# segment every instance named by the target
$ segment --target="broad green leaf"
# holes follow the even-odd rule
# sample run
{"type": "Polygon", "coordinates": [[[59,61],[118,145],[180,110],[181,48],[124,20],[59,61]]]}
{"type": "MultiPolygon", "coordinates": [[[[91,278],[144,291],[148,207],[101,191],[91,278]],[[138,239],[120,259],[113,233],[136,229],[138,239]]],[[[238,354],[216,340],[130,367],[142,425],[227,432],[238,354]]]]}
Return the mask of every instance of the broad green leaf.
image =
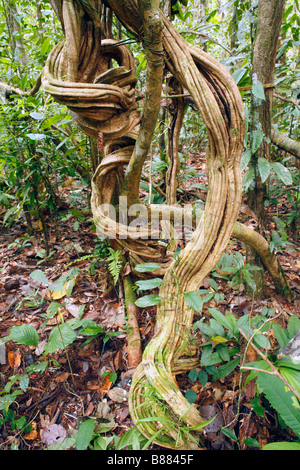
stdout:
{"type": "Polygon", "coordinates": [[[184,293],[184,298],[186,302],[189,306],[201,314],[203,306],[203,301],[200,295],[196,292],[191,291],[191,292],[184,293]]]}
{"type": "Polygon", "coordinates": [[[230,331],[231,331],[233,326],[230,320],[224,316],[221,312],[214,308],[210,308],[208,309],[213,318],[218,322],[230,331]]]}
{"type": "Polygon", "coordinates": [[[145,308],[151,306],[157,305],[162,299],[163,298],[158,295],[154,294],[150,294],[150,295],[143,296],[136,300],[135,305],[137,305],[139,307],[145,308]]]}
{"type": "Polygon", "coordinates": [[[280,372],[281,374],[294,389],[296,391],[300,394],[300,371],[289,368],[282,367],[280,370],[280,372]]]}
{"type": "Polygon", "coordinates": [[[300,448],[300,442],[273,442],[266,445],[261,449],[264,450],[298,450],[299,452],[300,448]]]}
{"type": "Polygon", "coordinates": [[[161,278],[152,278],[154,279],[143,280],[137,281],[136,284],[138,286],[139,290],[150,290],[159,287],[163,281],[161,278]]]}
{"type": "Polygon", "coordinates": [[[50,43],[51,41],[50,37],[47,37],[43,40],[40,51],[41,55],[43,55],[47,53],[50,47],[50,43]]]}
{"type": "Polygon", "coordinates": [[[272,326],[273,332],[279,345],[282,349],[284,348],[290,339],[289,335],[287,330],[283,329],[280,325],[274,322],[272,326]]]}
{"type": "Polygon", "coordinates": [[[254,167],[251,165],[249,169],[245,172],[242,178],[242,183],[244,191],[247,191],[250,187],[253,182],[254,182],[255,174],[254,167]]]}
{"type": "Polygon", "coordinates": [[[264,134],[261,130],[254,130],[252,133],[252,142],[251,151],[254,155],[260,146],[263,140],[264,134]]]}
{"type": "Polygon", "coordinates": [[[77,450],[86,450],[88,447],[93,437],[95,424],[95,420],[91,419],[86,419],[80,426],[76,435],[76,446],[77,450]]]}
{"type": "Polygon", "coordinates": [[[142,273],[145,272],[150,272],[154,271],[158,269],[161,269],[161,267],[159,264],[155,263],[144,263],[142,264],[138,264],[135,266],[135,270],[142,273]]]}
{"type": "Polygon", "coordinates": [[[29,384],[29,378],[28,374],[25,374],[21,376],[19,381],[20,387],[25,393],[27,389],[29,384]]]}
{"type": "Polygon", "coordinates": [[[262,182],[265,182],[267,179],[271,171],[272,167],[268,160],[262,157],[259,157],[258,160],[258,168],[259,172],[262,182]]]}
{"type": "Polygon", "coordinates": [[[54,451],[62,450],[66,450],[70,449],[75,446],[76,441],[74,437],[70,437],[72,438],[67,438],[63,440],[56,442],[52,444],[43,450],[50,450],[54,451]]]}
{"type": "Polygon", "coordinates": [[[188,377],[191,382],[195,382],[197,379],[197,375],[198,377],[197,371],[194,369],[193,369],[189,371],[188,376],[188,377]]]}
{"type": "Polygon", "coordinates": [[[105,330],[96,322],[93,320],[89,319],[87,320],[83,320],[82,323],[82,328],[78,333],[78,334],[91,335],[105,334],[105,330]]]}
{"type": "Polygon", "coordinates": [[[45,274],[40,270],[36,270],[32,272],[31,271],[30,276],[34,281],[45,284],[45,285],[49,285],[49,282],[45,274]]]}
{"type": "Polygon", "coordinates": [[[235,441],[237,441],[238,440],[236,435],[233,430],[232,430],[228,428],[223,428],[225,429],[221,429],[221,432],[227,437],[235,441]]]}
{"type": "Polygon", "coordinates": [[[202,386],[204,387],[208,380],[208,375],[206,371],[204,370],[200,370],[202,371],[199,371],[198,375],[198,379],[202,386]]]}
{"type": "Polygon", "coordinates": [[[247,69],[246,68],[242,68],[237,70],[232,73],[232,76],[236,83],[237,84],[239,83],[242,78],[246,75],[247,71],[247,69]]]}
{"type": "Polygon", "coordinates": [[[197,398],[197,393],[193,390],[187,390],[186,394],[185,392],[185,397],[190,404],[191,402],[191,404],[195,402],[197,398]]]}
{"type": "Polygon", "coordinates": [[[247,149],[249,150],[244,151],[241,158],[241,171],[244,171],[247,166],[249,163],[251,159],[251,154],[252,156],[251,150],[247,149]]]}
{"type": "Polygon", "coordinates": [[[122,435],[116,446],[116,450],[120,450],[126,448],[124,447],[132,446],[133,450],[139,450],[140,448],[140,443],[142,436],[138,429],[134,427],[122,435]]]}
{"type": "Polygon", "coordinates": [[[29,346],[37,346],[40,340],[39,336],[35,328],[32,326],[28,324],[24,324],[17,326],[13,326],[10,330],[9,335],[4,338],[2,338],[2,341],[15,341],[15,342],[29,346]]]}
{"type": "Polygon", "coordinates": [[[265,95],[263,86],[261,82],[259,80],[258,82],[253,84],[252,87],[252,94],[257,98],[262,99],[260,100],[265,100],[265,95]]]}
{"type": "Polygon", "coordinates": [[[257,447],[260,448],[260,444],[259,443],[256,439],[252,438],[246,438],[244,441],[244,445],[253,447],[257,447]]]}
{"type": "Polygon", "coordinates": [[[262,373],[257,373],[257,383],[260,388],[263,392],[273,408],[278,412],[288,427],[292,429],[297,436],[300,436],[300,415],[299,408],[294,407],[294,400],[295,396],[291,392],[286,390],[284,383],[277,377],[262,373]]]}
{"type": "Polygon", "coordinates": [[[200,362],[202,366],[209,366],[217,364],[223,361],[222,360],[222,359],[218,352],[215,352],[206,357],[205,358],[201,357],[201,362],[200,362]]]}
{"type": "Polygon", "coordinates": [[[295,335],[299,332],[300,328],[300,317],[299,319],[296,315],[292,315],[289,320],[288,323],[288,330],[291,337],[295,335]]]}
{"type": "Polygon", "coordinates": [[[222,365],[217,368],[217,379],[221,379],[225,377],[231,373],[239,364],[240,362],[240,358],[236,358],[222,365]]]}
{"type": "Polygon", "coordinates": [[[60,349],[64,349],[70,344],[74,342],[77,337],[76,332],[65,323],[64,324],[58,325],[54,327],[49,336],[48,342],[45,346],[44,351],[47,354],[52,353],[60,349]]]}
{"type": "Polygon", "coordinates": [[[292,176],[288,169],[285,166],[278,162],[274,162],[270,165],[272,165],[272,168],[280,180],[286,185],[290,185],[293,183],[292,176]]]}

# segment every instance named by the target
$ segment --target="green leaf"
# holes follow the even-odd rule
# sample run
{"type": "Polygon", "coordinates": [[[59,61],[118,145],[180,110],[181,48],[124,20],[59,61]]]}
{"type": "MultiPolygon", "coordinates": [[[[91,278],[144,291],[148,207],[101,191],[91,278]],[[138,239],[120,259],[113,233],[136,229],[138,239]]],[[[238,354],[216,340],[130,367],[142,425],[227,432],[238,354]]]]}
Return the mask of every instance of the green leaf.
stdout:
{"type": "Polygon", "coordinates": [[[246,438],[244,442],[244,445],[253,447],[257,447],[260,448],[260,444],[259,443],[256,439],[252,438],[246,438]]]}
{"type": "Polygon", "coordinates": [[[300,450],[300,442],[272,442],[263,447],[262,450],[300,450]]]}
{"type": "Polygon", "coordinates": [[[124,447],[132,446],[135,450],[139,450],[140,448],[140,441],[142,437],[142,436],[136,427],[133,427],[122,435],[116,446],[116,450],[120,450],[126,448],[124,447]]]}
{"type": "Polygon", "coordinates": [[[49,284],[49,282],[45,274],[40,270],[36,270],[30,273],[30,278],[39,283],[42,283],[48,286],[49,284]]]}
{"type": "Polygon", "coordinates": [[[210,308],[208,309],[210,313],[213,317],[214,317],[216,321],[222,325],[230,331],[232,331],[232,328],[233,326],[230,320],[227,318],[220,312],[216,309],[214,308],[210,308]]]}
{"type": "Polygon", "coordinates": [[[288,330],[291,337],[295,335],[299,332],[300,328],[300,320],[296,315],[292,315],[289,320],[288,323],[288,330]]]}
{"type": "Polygon", "coordinates": [[[264,133],[260,130],[254,130],[252,133],[252,143],[251,150],[252,154],[255,154],[262,142],[264,137],[264,133]]]}
{"type": "Polygon", "coordinates": [[[201,359],[201,365],[206,367],[209,366],[217,364],[221,362],[222,362],[222,358],[220,356],[218,352],[215,352],[204,358],[202,356],[201,359]]]}
{"type": "Polygon", "coordinates": [[[2,341],[15,341],[15,342],[29,346],[34,346],[35,348],[38,344],[40,340],[39,336],[36,330],[33,326],[27,324],[23,324],[18,326],[13,326],[10,330],[9,335],[4,338],[2,338],[2,341]]]}
{"type": "Polygon", "coordinates": [[[197,393],[193,390],[187,390],[186,394],[185,392],[185,397],[190,404],[191,402],[191,404],[195,402],[197,398],[197,393]]]}
{"type": "Polygon", "coordinates": [[[91,419],[86,419],[80,426],[76,435],[76,446],[77,450],[86,450],[88,447],[93,437],[95,424],[95,420],[91,419]]]}
{"type": "Polygon", "coordinates": [[[247,71],[247,69],[246,68],[242,68],[237,70],[232,73],[232,76],[236,83],[237,84],[239,83],[242,78],[246,75],[247,71]]]}
{"type": "Polygon", "coordinates": [[[58,325],[54,327],[49,336],[49,342],[45,345],[44,352],[47,354],[52,353],[60,349],[65,349],[65,347],[74,342],[77,337],[76,332],[65,323],[64,324],[58,325]]]}
{"type": "Polygon", "coordinates": [[[261,82],[259,80],[258,82],[253,84],[252,87],[252,94],[257,98],[262,99],[260,100],[265,100],[265,95],[263,86],[261,82]]]}
{"type": "Polygon", "coordinates": [[[272,326],[273,332],[279,345],[282,349],[284,348],[290,339],[289,335],[287,330],[283,329],[280,325],[274,322],[272,326]]]}
{"type": "Polygon", "coordinates": [[[43,55],[47,53],[49,49],[51,40],[50,37],[47,37],[43,40],[40,51],[41,55],[43,55]]]}
{"type": "Polygon", "coordinates": [[[197,375],[198,377],[197,371],[194,369],[193,369],[189,371],[188,376],[188,377],[191,382],[195,382],[197,379],[197,375]]]}
{"type": "Polygon", "coordinates": [[[143,280],[137,281],[136,284],[138,286],[139,290],[150,290],[159,287],[163,281],[161,278],[152,278],[154,279],[143,280]]]}
{"type": "Polygon", "coordinates": [[[242,183],[244,191],[247,191],[250,187],[253,182],[254,182],[255,174],[254,167],[251,165],[249,169],[245,172],[242,179],[242,183]]]}
{"type": "Polygon", "coordinates": [[[151,295],[148,295],[141,297],[135,301],[135,305],[136,305],[139,307],[145,308],[151,306],[157,305],[162,299],[163,298],[158,295],[154,294],[149,294],[151,295]]]}
{"type": "Polygon", "coordinates": [[[199,371],[198,375],[198,379],[202,386],[204,387],[208,380],[208,375],[206,371],[202,370],[200,371],[199,371]]]}
{"type": "Polygon", "coordinates": [[[259,157],[258,160],[258,168],[259,172],[262,182],[265,182],[267,179],[271,171],[272,167],[268,160],[262,157],[259,157]]]}
{"type": "Polygon", "coordinates": [[[251,150],[244,150],[246,151],[242,153],[241,164],[241,171],[244,171],[246,167],[249,163],[251,159],[251,154],[252,156],[251,150]]]}
{"type": "Polygon", "coordinates": [[[240,362],[240,358],[236,358],[226,363],[217,368],[217,379],[221,379],[225,377],[231,373],[239,364],[240,362]]]}
{"type": "Polygon", "coordinates": [[[29,384],[29,378],[28,374],[25,374],[20,377],[19,385],[20,383],[20,387],[25,393],[27,389],[29,384]]]}
{"type": "Polygon", "coordinates": [[[138,272],[144,273],[145,272],[150,272],[154,271],[158,269],[161,269],[161,267],[159,264],[155,263],[144,263],[142,264],[137,264],[134,269],[138,272]]]}
{"type": "Polygon", "coordinates": [[[289,368],[282,367],[280,370],[280,372],[281,374],[294,389],[296,391],[300,394],[300,371],[289,368]]]}
{"type": "Polygon", "coordinates": [[[300,436],[300,415],[299,408],[294,407],[294,402],[295,396],[291,392],[286,390],[284,383],[277,377],[262,373],[257,373],[257,383],[260,388],[263,392],[273,408],[278,412],[288,427],[292,429],[297,436],[300,436]]]}
{"type": "Polygon", "coordinates": [[[227,437],[235,441],[237,441],[238,440],[236,435],[233,430],[232,430],[228,428],[225,428],[220,431],[227,437]]]}
{"type": "Polygon", "coordinates": [[[281,181],[286,185],[290,185],[293,183],[292,176],[288,169],[285,166],[278,162],[273,162],[271,165],[273,170],[281,181]]]}
{"type": "Polygon", "coordinates": [[[201,314],[203,306],[203,301],[200,295],[196,292],[191,291],[191,292],[184,293],[184,298],[186,302],[189,306],[201,314]]]}
{"type": "Polygon", "coordinates": [[[63,440],[56,442],[44,449],[47,450],[56,450],[54,451],[61,450],[66,450],[70,449],[74,446],[76,442],[75,438],[71,437],[72,438],[67,438],[63,440]]]}

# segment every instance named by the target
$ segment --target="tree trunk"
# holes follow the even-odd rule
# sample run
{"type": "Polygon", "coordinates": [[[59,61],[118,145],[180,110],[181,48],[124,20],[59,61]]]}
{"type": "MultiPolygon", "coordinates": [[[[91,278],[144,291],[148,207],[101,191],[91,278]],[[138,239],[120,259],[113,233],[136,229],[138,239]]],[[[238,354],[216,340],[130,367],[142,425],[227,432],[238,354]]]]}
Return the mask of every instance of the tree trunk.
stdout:
{"type": "MultiPolygon", "coordinates": [[[[260,0],[258,6],[258,11],[257,28],[253,54],[252,74],[256,74],[257,79],[264,85],[273,84],[277,49],[277,45],[282,19],[285,4],[285,0],[260,0]]],[[[266,139],[271,139],[271,117],[273,92],[272,88],[265,88],[265,100],[261,100],[253,96],[252,119],[252,131],[256,127],[260,125],[266,139]]],[[[250,208],[253,209],[258,216],[263,225],[265,221],[264,199],[265,189],[258,174],[256,162],[259,157],[270,159],[270,143],[264,139],[261,145],[254,156],[254,163],[256,170],[256,178],[255,197],[250,199],[250,208]]]]}
{"type": "MultiPolygon", "coordinates": [[[[253,80],[258,80],[264,85],[273,83],[277,48],[277,43],[281,25],[285,2],[285,0],[260,0],[258,6],[257,30],[254,45],[253,56],[252,73],[253,80]]],[[[261,229],[265,227],[266,217],[264,204],[266,192],[266,187],[262,182],[258,170],[257,162],[259,157],[270,159],[271,117],[273,92],[272,88],[265,88],[265,100],[262,100],[252,95],[252,107],[251,114],[252,118],[251,127],[251,133],[256,129],[261,128],[265,137],[262,142],[255,155],[252,156],[251,162],[255,170],[255,189],[248,192],[248,206],[255,212],[258,217],[261,229]]],[[[254,276],[257,288],[255,295],[258,298],[264,298],[264,284],[263,271],[256,271],[254,276]]],[[[257,264],[257,254],[248,246],[247,249],[247,261],[252,264],[257,264]]]]}

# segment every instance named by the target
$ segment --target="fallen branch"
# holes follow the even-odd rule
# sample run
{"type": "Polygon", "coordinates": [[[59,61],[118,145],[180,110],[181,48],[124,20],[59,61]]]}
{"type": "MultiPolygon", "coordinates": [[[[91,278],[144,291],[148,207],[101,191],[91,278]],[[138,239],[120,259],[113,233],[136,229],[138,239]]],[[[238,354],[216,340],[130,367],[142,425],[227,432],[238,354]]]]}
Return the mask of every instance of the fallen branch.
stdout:
{"type": "Polygon", "coordinates": [[[271,131],[271,140],[273,144],[296,157],[298,159],[300,159],[300,142],[293,139],[292,139],[286,135],[282,134],[278,131],[273,128],[271,131]]]}

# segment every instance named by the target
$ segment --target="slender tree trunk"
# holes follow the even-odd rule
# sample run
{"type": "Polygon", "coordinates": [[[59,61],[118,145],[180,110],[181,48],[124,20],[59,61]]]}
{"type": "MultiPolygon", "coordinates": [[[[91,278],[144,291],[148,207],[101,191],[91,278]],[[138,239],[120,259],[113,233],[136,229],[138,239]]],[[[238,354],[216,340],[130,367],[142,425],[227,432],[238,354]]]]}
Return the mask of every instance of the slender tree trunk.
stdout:
{"type": "MultiPolygon", "coordinates": [[[[277,43],[281,25],[285,2],[285,0],[260,0],[258,6],[258,11],[257,28],[253,52],[252,76],[254,80],[260,81],[263,85],[272,84],[274,79],[274,72],[276,59],[277,43]]],[[[252,132],[256,129],[260,128],[263,132],[265,137],[256,154],[252,156],[252,163],[255,169],[255,189],[248,191],[248,205],[257,215],[259,219],[261,229],[265,226],[266,218],[264,203],[266,194],[266,187],[262,182],[258,170],[257,162],[260,157],[270,160],[271,121],[273,88],[265,88],[265,101],[252,95],[252,110],[251,114],[252,118],[251,127],[252,132]]],[[[264,289],[264,280],[263,271],[256,271],[255,274],[256,289],[255,296],[259,298],[263,298],[265,294],[264,289]]],[[[247,250],[247,261],[252,264],[260,264],[256,254],[248,245],[247,250]]]]}
{"type": "MultiPolygon", "coordinates": [[[[256,36],[254,44],[252,72],[263,85],[269,84],[273,83],[277,49],[277,45],[285,4],[285,0],[260,0],[258,6],[258,15],[256,36]]],[[[253,96],[253,106],[252,110],[253,122],[253,127],[261,126],[262,131],[264,132],[265,138],[254,156],[254,161],[255,167],[259,157],[270,159],[271,118],[273,92],[273,88],[265,88],[265,100],[261,100],[253,96]]],[[[256,178],[255,197],[250,197],[250,208],[254,210],[260,219],[263,225],[265,221],[264,198],[265,200],[265,188],[261,181],[256,168],[256,178]]]]}

